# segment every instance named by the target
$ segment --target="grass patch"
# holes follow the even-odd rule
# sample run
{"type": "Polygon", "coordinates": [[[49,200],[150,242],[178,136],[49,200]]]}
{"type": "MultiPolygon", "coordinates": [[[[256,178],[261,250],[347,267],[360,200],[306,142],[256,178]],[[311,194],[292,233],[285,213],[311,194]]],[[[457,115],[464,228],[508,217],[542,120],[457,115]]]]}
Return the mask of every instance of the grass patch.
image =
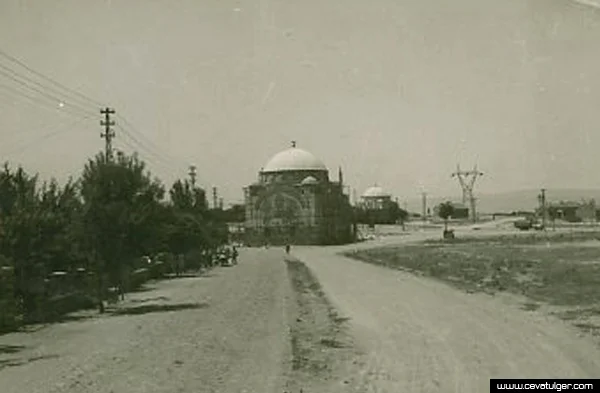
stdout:
{"type": "Polygon", "coordinates": [[[471,293],[481,292],[491,294],[504,291],[530,298],[521,306],[523,310],[534,311],[546,304],[562,311],[552,313],[572,323],[581,330],[600,338],[600,234],[592,232],[580,233],[545,234],[541,233],[484,238],[458,239],[448,242],[436,240],[398,247],[388,247],[351,252],[344,255],[366,262],[436,278],[471,293]]]}
{"type": "MultiPolygon", "coordinates": [[[[350,257],[371,263],[421,273],[444,281],[471,292],[483,292],[492,293],[503,291],[524,295],[535,301],[564,306],[588,306],[600,304],[600,265],[589,261],[600,260],[600,247],[573,247],[571,239],[559,238],[512,238],[505,237],[493,239],[469,239],[451,242],[430,241],[423,244],[365,250],[344,254],[350,257]],[[546,244],[548,247],[526,247],[535,244],[546,244]]],[[[595,234],[586,234],[577,238],[588,237],[595,234]]]]}
{"type": "Polygon", "coordinates": [[[0,344],[0,354],[13,354],[21,351],[25,349],[26,347],[22,345],[6,345],[0,344]]]}
{"type": "Polygon", "coordinates": [[[305,264],[298,260],[286,259],[287,268],[295,296],[295,313],[291,327],[292,365],[292,371],[304,373],[320,378],[327,378],[331,373],[336,355],[333,351],[348,347],[344,342],[344,337],[341,333],[347,318],[341,317],[327,299],[320,284],[305,264]]]}
{"type": "Polygon", "coordinates": [[[180,304],[152,304],[133,307],[127,307],[117,308],[113,310],[109,310],[108,313],[115,315],[140,315],[152,313],[165,312],[181,311],[185,310],[202,309],[209,307],[208,303],[182,303],[180,304]]]}
{"type": "Polygon", "coordinates": [[[536,303],[532,303],[528,302],[524,304],[523,303],[522,309],[526,311],[534,311],[540,308],[540,305],[536,303]]]}

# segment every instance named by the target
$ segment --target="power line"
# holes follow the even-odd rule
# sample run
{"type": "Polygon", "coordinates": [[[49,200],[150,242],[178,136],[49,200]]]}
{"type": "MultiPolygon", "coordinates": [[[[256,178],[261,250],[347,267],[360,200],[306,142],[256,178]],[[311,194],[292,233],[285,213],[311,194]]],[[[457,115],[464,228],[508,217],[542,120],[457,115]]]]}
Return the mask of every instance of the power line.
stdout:
{"type": "MultiPolygon", "coordinates": [[[[65,113],[81,117],[82,112],[73,112],[70,107],[62,107],[56,104],[56,101],[52,100],[52,103],[46,100],[42,100],[38,97],[33,97],[26,94],[11,86],[0,84],[0,88],[5,91],[9,91],[21,98],[24,98],[32,102],[31,103],[40,105],[44,109],[50,109],[58,112],[59,113],[65,113]]],[[[88,115],[87,111],[85,115],[88,115]]]]}
{"type": "MultiPolygon", "coordinates": [[[[133,151],[140,149],[146,159],[150,158],[154,158],[154,163],[158,164],[164,168],[166,168],[175,173],[182,173],[186,167],[189,168],[189,165],[183,161],[171,156],[173,158],[165,158],[164,154],[157,150],[152,148],[153,142],[138,131],[135,133],[141,136],[142,140],[139,139],[126,129],[119,124],[117,124],[117,128],[119,128],[123,135],[124,135],[133,141],[136,146],[130,146],[135,150],[133,151]],[[173,162],[179,163],[179,165],[173,165],[173,162]],[[145,138],[146,142],[143,142],[145,138]]],[[[117,115],[121,120],[123,118],[117,115]]],[[[128,127],[133,131],[132,127],[128,127]]]]}
{"type": "MultiPolygon", "coordinates": [[[[146,155],[141,155],[141,157],[144,161],[151,166],[156,166],[165,170],[171,174],[176,174],[176,177],[179,177],[182,170],[173,167],[163,163],[161,161],[149,160],[146,155]]],[[[137,153],[137,147],[133,144],[121,138],[119,139],[120,143],[130,148],[133,152],[137,153]]]]}
{"type": "MultiPolygon", "coordinates": [[[[147,146],[149,146],[150,150],[154,150],[160,152],[161,150],[153,141],[146,137],[146,135],[138,130],[125,118],[121,116],[118,116],[132,132],[136,133],[142,140],[146,140],[147,146]]],[[[173,161],[179,161],[182,165],[189,166],[189,161],[187,162],[169,154],[165,152],[173,161]]]]}
{"type": "MultiPolygon", "coordinates": [[[[54,88],[51,88],[33,79],[23,75],[9,67],[1,63],[0,64],[0,68],[4,69],[14,76],[21,79],[26,81],[43,89],[49,90],[58,95],[66,97],[65,101],[72,100],[74,96],[72,95],[70,96],[59,90],[54,88]]],[[[83,100],[79,99],[79,102],[86,106],[91,105],[87,100],[83,100]]]]}
{"type": "MultiPolygon", "coordinates": [[[[35,103],[43,105],[44,109],[53,109],[60,113],[66,113],[81,116],[81,113],[71,112],[64,107],[60,109],[58,108],[47,100],[43,100],[38,97],[33,97],[23,93],[23,92],[9,86],[4,85],[0,85],[4,89],[12,92],[35,103]]],[[[153,156],[159,159],[163,159],[161,153],[158,154],[152,149],[145,147],[153,143],[148,139],[148,143],[144,143],[128,133],[129,132],[120,126],[119,126],[124,132],[128,136],[137,144],[148,151],[153,156]]],[[[133,125],[123,117],[118,116],[125,121],[130,125],[133,130],[133,125]]],[[[164,165],[172,171],[174,167],[169,165],[164,165]]],[[[51,102],[55,102],[54,97],[51,102]]],[[[84,118],[89,118],[89,116],[84,116],[84,118]]],[[[115,135],[110,134],[111,138],[115,135]]],[[[133,149],[136,150],[136,148],[132,145],[133,149]]],[[[177,169],[178,173],[181,170],[177,169]]],[[[142,133],[136,132],[140,135],[142,133]]]]}
{"type": "MultiPolygon", "coordinates": [[[[34,133],[41,131],[47,130],[48,128],[52,128],[52,124],[48,124],[48,122],[43,122],[31,127],[24,128],[19,130],[17,130],[7,135],[17,135],[21,136],[34,133]]],[[[57,123],[57,127],[67,126],[72,123],[73,119],[71,117],[70,121],[63,121],[58,124],[57,123]]],[[[88,119],[91,117],[83,117],[75,120],[81,120],[88,119]]]]}
{"type": "MultiPolygon", "coordinates": [[[[172,163],[165,159],[161,156],[143,147],[135,137],[128,133],[124,132],[123,135],[130,139],[133,143],[127,141],[122,138],[119,139],[120,142],[127,146],[131,148],[133,152],[141,153],[141,156],[149,163],[158,165],[163,168],[175,173],[182,173],[186,169],[183,167],[179,168],[172,165],[172,163]]],[[[117,125],[118,129],[120,127],[117,125]]]]}
{"type": "MultiPolygon", "coordinates": [[[[4,51],[0,50],[0,55],[13,63],[18,65],[32,74],[49,82],[53,85],[63,90],[64,92],[44,85],[39,82],[21,74],[8,66],[0,64],[0,68],[8,70],[9,74],[5,71],[0,73],[17,83],[50,99],[53,104],[62,104],[70,100],[81,102],[82,99],[96,106],[105,106],[98,101],[53,79],[30,67],[20,60],[4,51]],[[60,96],[68,97],[69,100],[48,93],[47,90],[52,91],[60,96]],[[30,84],[43,88],[41,90],[31,86],[30,84]],[[29,83],[21,81],[20,79],[31,82],[29,83]],[[80,98],[75,100],[72,95],[80,98]],[[13,77],[16,76],[21,79],[13,77]]],[[[137,130],[123,115],[117,115],[131,132],[119,125],[117,126],[123,133],[151,155],[155,157],[160,161],[164,161],[167,165],[166,166],[171,168],[172,161],[177,161],[182,162],[182,166],[186,166],[190,163],[181,161],[176,157],[170,155],[170,162],[164,159],[160,148],[142,133],[137,130]],[[132,132],[138,134],[140,139],[133,136],[132,132]]],[[[95,113],[93,111],[72,104],[69,108],[78,109],[84,113],[89,114],[95,113]]],[[[36,99],[17,91],[17,93],[35,102],[36,99]]],[[[45,101],[44,104],[49,105],[45,101]]],[[[55,107],[51,103],[50,106],[55,107]]]]}
{"type": "Polygon", "coordinates": [[[14,63],[22,67],[31,73],[53,84],[54,85],[74,94],[88,101],[96,106],[104,106],[103,104],[75,90],[70,88],[43,74],[31,68],[21,61],[5,52],[0,49],[0,56],[2,56],[14,63]]]}
{"type": "MultiPolygon", "coordinates": [[[[17,83],[22,85],[29,89],[49,98],[54,101],[58,104],[63,103],[64,100],[60,98],[45,92],[44,91],[34,87],[32,87],[25,82],[22,81],[1,70],[0,71],[0,75],[3,75],[17,83]]],[[[94,113],[90,110],[79,107],[76,105],[70,104],[71,107],[79,109],[83,112],[89,114],[94,113]]]]}
{"type": "Polygon", "coordinates": [[[8,156],[23,152],[25,150],[41,142],[63,133],[69,132],[77,125],[90,117],[86,118],[78,119],[77,120],[67,125],[67,128],[61,128],[45,134],[38,138],[23,145],[18,148],[3,154],[3,155],[8,156]]]}
{"type": "Polygon", "coordinates": [[[165,163],[170,165],[172,163],[165,159],[161,154],[157,153],[151,149],[150,149],[143,143],[137,138],[128,131],[118,124],[117,127],[123,132],[121,133],[133,141],[133,143],[137,145],[135,148],[140,149],[151,155],[155,158],[165,163]]]}

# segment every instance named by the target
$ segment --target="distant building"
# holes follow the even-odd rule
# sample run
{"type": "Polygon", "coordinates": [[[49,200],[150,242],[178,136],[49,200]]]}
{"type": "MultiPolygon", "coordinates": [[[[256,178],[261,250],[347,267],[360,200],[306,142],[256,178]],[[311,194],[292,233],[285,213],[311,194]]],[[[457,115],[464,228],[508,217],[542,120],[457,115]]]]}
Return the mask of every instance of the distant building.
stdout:
{"type": "Polygon", "coordinates": [[[392,200],[392,196],[381,187],[376,185],[367,189],[361,196],[360,202],[356,205],[356,217],[358,223],[371,225],[380,224],[396,224],[404,218],[401,210],[397,202],[392,200]]]}
{"type": "Polygon", "coordinates": [[[365,209],[374,210],[382,210],[386,208],[392,202],[390,193],[385,192],[383,188],[375,185],[375,186],[369,188],[362,194],[361,199],[359,206],[365,209]]]}
{"type": "Polygon", "coordinates": [[[327,167],[311,153],[296,147],[294,142],[291,147],[273,156],[259,173],[259,178],[257,182],[245,188],[245,239],[249,245],[261,245],[267,243],[275,245],[289,244],[340,244],[354,241],[353,214],[348,195],[344,194],[344,189],[341,169],[340,168],[338,182],[330,181],[327,167]]]}
{"type": "Polygon", "coordinates": [[[570,222],[589,222],[597,220],[599,213],[594,200],[577,202],[569,201],[563,201],[550,203],[547,207],[548,212],[550,217],[563,220],[570,222]]]}
{"type": "MultiPolygon", "coordinates": [[[[468,219],[469,217],[469,208],[465,205],[461,203],[459,203],[451,202],[454,212],[452,216],[449,218],[454,219],[468,219]]],[[[436,217],[440,217],[439,216],[440,205],[438,205],[434,207],[434,213],[436,217]]]]}

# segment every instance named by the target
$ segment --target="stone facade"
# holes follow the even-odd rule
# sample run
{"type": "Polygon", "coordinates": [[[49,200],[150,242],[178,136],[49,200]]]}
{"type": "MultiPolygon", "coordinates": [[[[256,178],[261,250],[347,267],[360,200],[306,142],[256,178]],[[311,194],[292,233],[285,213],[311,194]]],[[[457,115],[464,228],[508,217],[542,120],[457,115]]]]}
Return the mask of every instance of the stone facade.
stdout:
{"type": "Polygon", "coordinates": [[[246,244],[257,246],[265,244],[278,245],[290,244],[307,245],[341,244],[353,241],[352,214],[348,196],[343,192],[343,185],[340,172],[340,182],[331,182],[326,168],[309,153],[294,147],[275,156],[259,174],[258,182],[245,188],[245,200],[246,210],[245,233],[246,244]]]}

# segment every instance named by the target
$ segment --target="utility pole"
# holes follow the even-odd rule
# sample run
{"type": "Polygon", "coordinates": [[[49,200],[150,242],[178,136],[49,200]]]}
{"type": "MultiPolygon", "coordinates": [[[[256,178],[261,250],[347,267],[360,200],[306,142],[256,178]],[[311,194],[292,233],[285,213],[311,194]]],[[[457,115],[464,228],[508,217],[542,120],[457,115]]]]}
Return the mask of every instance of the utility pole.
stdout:
{"type": "Polygon", "coordinates": [[[190,170],[189,174],[192,187],[193,188],[195,188],[196,180],[196,166],[191,164],[189,168],[190,170]]]}
{"type": "Polygon", "coordinates": [[[218,200],[217,187],[213,187],[212,192],[213,190],[213,208],[216,209],[218,208],[218,200]]]}
{"type": "Polygon", "coordinates": [[[539,200],[541,209],[542,219],[542,224],[545,231],[546,228],[546,218],[547,214],[546,210],[546,189],[542,188],[539,196],[539,200]]]}
{"type": "Polygon", "coordinates": [[[452,177],[457,177],[462,190],[462,203],[465,204],[470,203],[470,208],[473,222],[477,221],[476,203],[476,199],[474,196],[474,186],[476,181],[478,177],[484,174],[478,170],[476,164],[473,170],[467,171],[461,171],[460,167],[461,166],[457,165],[457,170],[452,175],[452,177]]]}
{"type": "Polygon", "coordinates": [[[425,224],[427,220],[427,194],[426,192],[422,192],[422,219],[425,224]]]}
{"type": "Polygon", "coordinates": [[[111,161],[113,156],[112,147],[112,140],[115,136],[115,132],[111,127],[115,125],[115,123],[110,116],[115,114],[115,110],[107,107],[99,111],[104,116],[104,120],[101,120],[100,124],[104,127],[104,132],[100,134],[101,138],[105,139],[105,156],[107,161],[111,161]]]}

